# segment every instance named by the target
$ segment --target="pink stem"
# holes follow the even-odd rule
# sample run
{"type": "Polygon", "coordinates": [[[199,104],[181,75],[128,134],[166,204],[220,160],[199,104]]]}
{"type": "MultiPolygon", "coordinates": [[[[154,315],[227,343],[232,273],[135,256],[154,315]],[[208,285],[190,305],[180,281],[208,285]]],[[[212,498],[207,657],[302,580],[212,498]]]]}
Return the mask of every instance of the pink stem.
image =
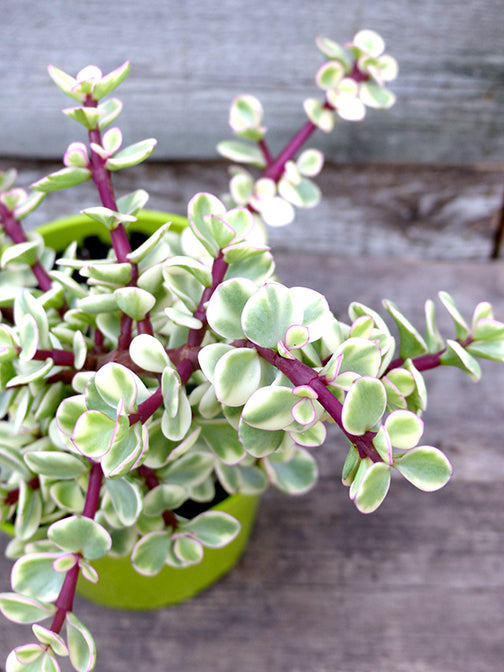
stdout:
{"type": "Polygon", "coordinates": [[[271,162],[263,172],[261,177],[273,179],[276,183],[283,174],[285,164],[295,156],[297,152],[318,127],[309,120],[304,125],[289,142],[284,149],[275,160],[271,162]]]}
{"type": "Polygon", "coordinates": [[[38,349],[32,358],[34,360],[43,361],[49,358],[53,360],[55,365],[60,366],[74,366],[75,361],[74,354],[71,352],[63,350],[55,350],[57,349],[48,350],[38,349]]]}
{"type": "MultiPolygon", "coordinates": [[[[79,561],[82,557],[80,553],[75,553],[77,562],[66,574],[63,584],[55,604],[58,608],[50,628],[54,633],[59,633],[65,621],[66,614],[73,610],[73,602],[80,570],[79,561]]],[[[103,476],[102,469],[100,463],[93,463],[91,469],[83,512],[82,516],[93,519],[97,511],[100,497],[100,493],[103,476]]]]}
{"type": "Polygon", "coordinates": [[[369,457],[374,463],[383,461],[372,442],[377,433],[369,431],[359,437],[346,431],[342,422],[342,404],[332,393],[321,378],[310,367],[296,359],[289,359],[282,357],[275,351],[247,342],[248,347],[254,347],[260,356],[280,370],[295,385],[309,385],[317,394],[317,399],[334,420],[351,443],[355,445],[361,457],[369,457]]]}
{"type": "MultiPolygon", "coordinates": [[[[27,242],[27,239],[19,221],[14,216],[12,212],[0,201],[0,217],[5,233],[10,237],[14,244],[27,242]]],[[[52,287],[52,281],[40,262],[37,261],[30,267],[37,281],[39,286],[42,291],[49,291],[52,287]]]]}

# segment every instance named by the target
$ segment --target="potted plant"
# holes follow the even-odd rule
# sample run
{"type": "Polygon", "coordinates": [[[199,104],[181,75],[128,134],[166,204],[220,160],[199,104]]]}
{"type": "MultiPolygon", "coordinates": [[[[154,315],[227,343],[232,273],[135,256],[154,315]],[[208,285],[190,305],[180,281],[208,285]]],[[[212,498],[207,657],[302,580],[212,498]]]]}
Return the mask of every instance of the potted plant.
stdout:
{"type": "Polygon", "coordinates": [[[260,103],[252,96],[239,96],[232,104],[229,122],[238,139],[220,144],[220,152],[237,163],[231,170],[230,193],[222,199],[200,192],[188,204],[188,226],[180,218],[143,211],[148,196],[142,189],[116,199],[111,173],[145,161],[156,145],[152,138],[121,149],[121,130],[110,126],[121,111],[121,102],[107,97],[128,74],[129,63],[105,76],[93,65],[73,77],[51,66],[50,73],[57,85],[79,104],[63,111],[87,129],[89,143],[73,142],[64,155],[64,168],[34,183],[30,194],[13,186],[15,171],[4,172],[0,208],[2,226],[0,356],[1,393],[0,508],[7,531],[13,535],[7,550],[13,559],[12,592],[0,594],[0,610],[12,621],[32,624],[33,642],[14,649],[7,658],[6,672],[59,670],[59,656],[69,656],[75,670],[92,670],[97,655],[91,632],[72,611],[78,580],[82,592],[105,602],[113,600],[119,575],[129,585],[139,576],[141,594],[115,606],[147,608],[146,592],[155,594],[154,607],[186,598],[228,570],[242,551],[252,524],[258,495],[270,484],[289,494],[301,494],[316,484],[317,465],[309,450],[325,441],[325,422],[335,422],[349,441],[342,477],[352,500],[362,513],[374,512],[386,496],[394,469],[423,491],[437,490],[449,480],[453,469],[445,455],[435,447],[420,445],[427,394],[422,372],[443,365],[457,366],[476,380],[480,374],[477,356],[501,362],[504,357],[504,324],[495,320],[489,303],[479,303],[468,323],[449,295],[440,291],[439,298],[454,322],[454,335],[446,340],[437,329],[434,302],[427,301],[425,335],[421,335],[391,300],[383,302],[399,336],[394,337],[382,316],[360,303],[350,303],[348,324],[335,319],[323,295],[304,287],[287,288],[274,276],[274,258],[265,243],[264,225],[283,225],[292,220],[295,206],[312,207],[321,195],[311,179],[322,168],[323,156],[318,150],[298,151],[317,128],[330,132],[336,118],[362,120],[366,107],[390,108],[395,97],[384,85],[397,75],[396,62],[384,52],[384,41],[373,31],[361,31],[344,47],[322,37],[316,43],[326,59],[315,78],[325,97],[304,102],[309,120],[275,158],[266,144],[260,103]],[[25,234],[20,222],[48,194],[88,180],[95,182],[101,205],[84,209],[80,216],[25,234]],[[173,596],[159,586],[163,577],[176,588],[173,596]],[[189,573],[189,588],[180,589],[184,572],[189,573]],[[259,168],[257,180],[243,165],[259,168]],[[202,566],[204,579],[193,577],[202,566]]]}

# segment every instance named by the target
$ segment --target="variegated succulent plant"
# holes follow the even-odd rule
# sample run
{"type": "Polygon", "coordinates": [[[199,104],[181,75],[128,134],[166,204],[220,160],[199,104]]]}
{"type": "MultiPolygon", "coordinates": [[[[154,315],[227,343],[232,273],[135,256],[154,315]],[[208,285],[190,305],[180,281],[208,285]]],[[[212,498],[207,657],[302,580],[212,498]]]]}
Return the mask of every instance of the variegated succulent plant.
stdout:
{"type": "Polygon", "coordinates": [[[330,131],[336,118],[359,120],[367,106],[387,109],[395,98],[383,85],[397,75],[397,63],[384,53],[383,40],[373,31],[361,31],[344,47],[322,37],[316,41],[326,60],[315,78],[326,98],[304,102],[309,120],[275,158],[266,144],[261,103],[249,95],[234,99],[229,122],[238,139],[219,144],[220,152],[235,162],[258,168],[257,179],[241,166],[233,166],[229,194],[221,199],[207,193],[198,194],[188,203],[188,228],[175,231],[168,221],[132,250],[129,233],[148,198],[143,190],[115,199],[111,173],[144,161],[156,146],[152,138],[121,149],[122,135],[112,124],[122,109],[119,100],[107,97],[128,74],[128,62],[105,77],[95,65],[85,68],[74,78],[51,66],[51,77],[78,105],[63,111],[87,129],[89,143],[73,142],[64,154],[64,168],[37,181],[29,194],[13,186],[14,170],[2,174],[0,213],[2,227],[0,355],[0,508],[2,521],[14,524],[8,553],[13,559],[12,592],[0,594],[0,610],[13,621],[33,624],[33,642],[13,650],[7,658],[7,672],[57,672],[59,656],[69,655],[74,669],[85,672],[94,668],[96,654],[92,634],[71,610],[78,575],[96,582],[93,560],[108,554],[129,555],[138,572],[153,576],[167,564],[180,568],[200,562],[205,548],[225,545],[237,535],[238,523],[228,514],[208,510],[189,520],[176,512],[188,500],[212,503],[218,485],[227,493],[261,494],[270,484],[291,495],[306,492],[317,480],[317,466],[310,450],[325,441],[325,422],[337,423],[350,446],[341,477],[357,507],[366,514],[375,510],[387,495],[393,469],[424,491],[437,490],[447,482],[452,472],[448,459],[436,447],[421,445],[426,392],[422,371],[444,365],[455,365],[477,380],[480,370],[476,357],[504,360],[504,325],[494,319],[489,303],[479,303],[468,323],[445,292],[438,296],[455,323],[452,339],[444,340],[436,325],[434,303],[427,302],[425,337],[420,334],[390,300],[383,304],[400,336],[395,339],[382,316],[362,304],[350,303],[348,324],[336,319],[323,295],[305,287],[286,287],[275,276],[274,257],[257,232],[264,224],[283,225],[292,220],[295,207],[312,207],[321,195],[312,179],[324,164],[321,151],[299,149],[317,128],[330,131]],[[82,212],[109,232],[111,247],[100,259],[81,259],[76,241],[54,252],[37,232],[25,233],[20,222],[47,194],[93,179],[102,202],[82,212]]]}

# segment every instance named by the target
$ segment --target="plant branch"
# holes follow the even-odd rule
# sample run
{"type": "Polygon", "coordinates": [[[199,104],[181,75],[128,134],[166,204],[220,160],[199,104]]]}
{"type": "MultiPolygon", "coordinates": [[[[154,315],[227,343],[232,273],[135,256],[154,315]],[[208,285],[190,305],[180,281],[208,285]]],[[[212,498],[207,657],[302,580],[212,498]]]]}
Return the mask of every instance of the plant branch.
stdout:
{"type": "MultiPolygon", "coordinates": [[[[0,201],[0,218],[2,222],[2,227],[14,244],[28,242],[20,223],[9,209],[0,201]]],[[[52,287],[52,282],[48,274],[39,261],[37,261],[30,267],[36,279],[39,286],[42,291],[49,291],[52,287]]]]}
{"type": "MultiPolygon", "coordinates": [[[[50,628],[54,633],[59,633],[65,621],[66,614],[73,610],[73,602],[80,569],[79,562],[82,557],[81,553],[75,553],[76,563],[66,574],[62,587],[55,603],[58,608],[50,628]]],[[[91,468],[85,502],[82,516],[94,519],[99,503],[101,486],[103,477],[102,469],[100,463],[93,463],[91,468]]]]}
{"type": "Polygon", "coordinates": [[[35,353],[31,359],[38,361],[43,361],[49,358],[51,358],[56,366],[74,366],[75,362],[74,353],[69,351],[54,349],[49,350],[39,349],[35,353]]]}
{"type": "MultiPolygon", "coordinates": [[[[415,358],[411,360],[416,369],[420,372],[436,368],[443,364],[441,360],[442,355],[446,352],[447,348],[445,348],[435,353],[428,353],[415,358]]],[[[397,358],[390,363],[383,376],[386,376],[388,372],[403,365],[405,360],[401,358],[397,358]]],[[[473,341],[473,337],[469,336],[464,340],[457,339],[457,341],[465,350],[473,341]]]]}
{"type": "Polygon", "coordinates": [[[202,327],[198,329],[191,329],[188,334],[187,345],[192,347],[201,345],[206,329],[207,324],[206,313],[206,304],[210,299],[218,285],[222,283],[226,272],[228,268],[228,264],[224,260],[222,251],[219,251],[218,256],[214,259],[212,267],[212,285],[204,289],[198,306],[194,313],[194,317],[198,319],[202,322],[202,327]]]}
{"type": "Polygon", "coordinates": [[[318,127],[310,121],[306,122],[292,138],[276,159],[270,162],[262,174],[262,178],[270,178],[277,183],[283,173],[286,163],[294,157],[297,152],[314,132],[318,127]]]}
{"type": "Polygon", "coordinates": [[[262,153],[268,167],[272,164],[273,160],[272,156],[265,140],[261,139],[257,143],[262,153]]]}
{"type": "Polygon", "coordinates": [[[128,350],[129,346],[131,342],[131,334],[132,330],[133,322],[132,318],[122,312],[120,322],[120,334],[118,340],[118,350],[128,350]]]}
{"type": "Polygon", "coordinates": [[[329,414],[340,428],[350,442],[355,445],[361,457],[369,457],[374,463],[383,461],[373,444],[376,433],[369,431],[360,436],[351,434],[343,427],[342,414],[343,405],[328,388],[324,381],[312,368],[296,359],[286,359],[274,351],[246,341],[247,346],[255,348],[260,356],[277,368],[296,386],[307,385],[317,394],[317,400],[329,414]]]}

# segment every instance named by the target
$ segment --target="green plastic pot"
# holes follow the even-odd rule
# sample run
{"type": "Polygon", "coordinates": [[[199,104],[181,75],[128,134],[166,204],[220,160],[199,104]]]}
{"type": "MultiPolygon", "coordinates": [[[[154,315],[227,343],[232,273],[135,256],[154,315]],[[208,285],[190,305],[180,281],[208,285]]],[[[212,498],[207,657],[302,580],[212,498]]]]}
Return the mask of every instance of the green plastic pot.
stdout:
{"type": "MultiPolygon", "coordinates": [[[[232,569],[244,551],[252,531],[256,516],[259,497],[236,494],[229,496],[211,509],[232,514],[240,523],[241,529],[236,538],[227,546],[217,549],[205,548],[203,560],[199,564],[183,568],[164,567],[160,573],[151,577],[142,576],[132,568],[130,557],[105,557],[92,562],[99,575],[99,582],[95,584],[80,578],[77,587],[77,592],[91,601],[111,607],[133,610],[150,610],[186,601],[212,585],[232,569]]],[[[88,236],[96,235],[106,243],[110,240],[108,231],[104,226],[84,215],[77,215],[48,223],[38,229],[47,245],[60,252],[75,239],[79,244],[88,236]]],[[[138,221],[133,224],[133,230],[149,234],[168,221],[172,222],[171,230],[180,231],[187,226],[187,218],[175,214],[144,210],[137,215],[138,221]]],[[[2,524],[0,528],[12,537],[14,529],[11,524],[2,524]]]]}
{"type": "Polygon", "coordinates": [[[183,568],[174,568],[166,565],[159,574],[149,577],[138,574],[133,568],[129,557],[114,558],[108,556],[92,562],[100,577],[99,583],[95,584],[80,578],[77,587],[77,592],[91,601],[112,607],[133,610],[148,610],[176,604],[188,600],[212,585],[232,569],[244,551],[253,528],[258,504],[258,496],[231,495],[211,510],[224,511],[234,516],[241,523],[241,529],[237,537],[227,546],[217,549],[205,548],[203,560],[198,564],[183,568]]]}
{"type": "MultiPolygon", "coordinates": [[[[51,247],[57,251],[62,251],[74,240],[80,243],[88,236],[96,235],[106,243],[110,243],[110,233],[105,226],[85,215],[76,215],[52,221],[38,228],[38,231],[42,236],[47,246],[51,247]]],[[[142,210],[136,216],[138,220],[129,226],[136,232],[142,232],[148,235],[167,222],[171,222],[171,231],[180,232],[187,226],[188,222],[186,217],[172,213],[147,210],[142,210]]]]}

